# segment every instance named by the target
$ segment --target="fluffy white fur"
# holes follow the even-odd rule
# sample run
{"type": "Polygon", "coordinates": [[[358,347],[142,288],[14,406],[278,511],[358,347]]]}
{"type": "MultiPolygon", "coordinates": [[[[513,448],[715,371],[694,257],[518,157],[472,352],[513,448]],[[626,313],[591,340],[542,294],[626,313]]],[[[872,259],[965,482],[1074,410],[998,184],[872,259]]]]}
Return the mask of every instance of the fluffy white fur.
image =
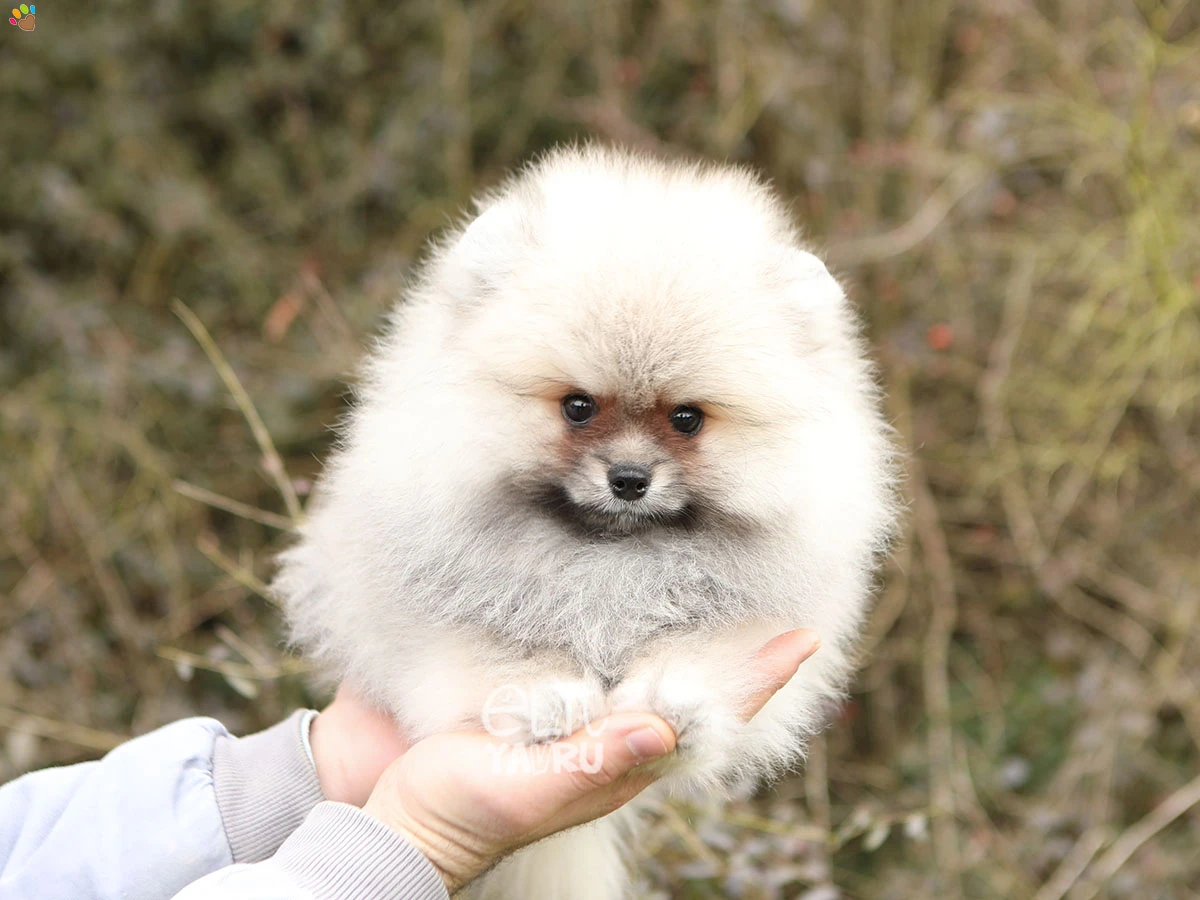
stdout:
{"type": "MultiPolygon", "coordinates": [[[[664,715],[680,732],[680,749],[661,790],[718,789],[747,777],[771,777],[798,760],[805,740],[846,682],[876,563],[895,521],[893,453],[853,315],[836,280],[801,244],[782,204],[764,184],[740,169],[661,162],[609,149],[560,150],[535,163],[478,203],[478,217],[439,245],[370,359],[357,403],[298,544],[284,554],[275,588],[285,601],[295,640],[333,675],[362,685],[416,737],[476,722],[492,688],[514,683],[530,689],[538,719],[563,733],[611,709],[651,709],[664,715]],[[734,713],[748,690],[746,658],[771,636],[802,625],[818,630],[824,646],[747,726],[734,713]],[[605,479],[608,462],[628,459],[654,465],[647,498],[635,504],[614,500],[605,479]],[[593,437],[564,419],[559,402],[575,391],[597,397],[606,416],[593,437]],[[700,433],[685,439],[654,423],[678,403],[699,406],[706,414],[700,433]]],[[[610,898],[621,896],[625,879],[614,818],[531,847],[496,869],[475,889],[480,896],[610,898]]]]}

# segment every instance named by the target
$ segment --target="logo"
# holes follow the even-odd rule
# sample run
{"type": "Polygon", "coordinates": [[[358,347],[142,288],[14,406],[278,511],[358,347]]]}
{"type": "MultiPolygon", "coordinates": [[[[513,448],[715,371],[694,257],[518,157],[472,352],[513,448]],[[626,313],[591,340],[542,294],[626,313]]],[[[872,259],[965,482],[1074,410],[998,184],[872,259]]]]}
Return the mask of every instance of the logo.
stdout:
{"type": "Polygon", "coordinates": [[[8,20],[10,24],[15,26],[24,31],[32,32],[36,26],[36,6],[22,4],[17,8],[12,9],[12,14],[8,20]]]}
{"type": "Polygon", "coordinates": [[[573,696],[570,691],[544,691],[506,683],[494,689],[486,700],[482,712],[482,724],[487,732],[503,742],[489,746],[494,774],[539,774],[569,772],[597,773],[603,767],[603,742],[583,740],[572,743],[562,741],[582,726],[588,737],[596,739],[604,732],[605,720],[594,721],[587,699],[573,696]]]}

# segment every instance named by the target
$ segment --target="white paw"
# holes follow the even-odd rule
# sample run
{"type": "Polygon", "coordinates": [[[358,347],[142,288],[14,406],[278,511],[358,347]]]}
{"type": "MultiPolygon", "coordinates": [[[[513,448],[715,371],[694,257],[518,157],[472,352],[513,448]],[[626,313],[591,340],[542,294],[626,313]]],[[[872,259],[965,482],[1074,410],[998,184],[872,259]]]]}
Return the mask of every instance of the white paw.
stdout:
{"type": "Polygon", "coordinates": [[[572,734],[607,714],[608,704],[599,680],[590,676],[580,679],[558,679],[532,683],[504,685],[494,690],[485,703],[482,719],[485,729],[495,736],[518,743],[529,744],[555,741],[572,734]]]}
{"type": "Polygon", "coordinates": [[[720,697],[697,672],[685,667],[664,671],[652,671],[632,676],[619,684],[609,696],[613,712],[649,711],[661,716],[676,732],[678,753],[684,758],[707,754],[730,739],[741,726],[740,721],[723,707],[720,697]]]}

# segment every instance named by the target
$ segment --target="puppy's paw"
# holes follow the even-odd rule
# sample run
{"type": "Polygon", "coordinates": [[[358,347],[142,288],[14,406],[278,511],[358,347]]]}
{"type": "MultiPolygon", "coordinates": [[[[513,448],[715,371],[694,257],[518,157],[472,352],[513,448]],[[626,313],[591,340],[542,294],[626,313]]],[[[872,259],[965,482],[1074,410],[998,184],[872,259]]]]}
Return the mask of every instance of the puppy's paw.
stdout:
{"type": "Polygon", "coordinates": [[[686,667],[651,671],[632,676],[617,686],[609,696],[613,712],[652,712],[667,721],[676,733],[678,755],[683,761],[698,762],[718,755],[743,727],[741,721],[726,708],[720,693],[709,686],[701,673],[686,667]]]}
{"type": "Polygon", "coordinates": [[[599,680],[591,676],[576,679],[556,679],[524,684],[504,685],[491,693],[483,711],[483,725],[489,733],[513,742],[525,744],[552,742],[568,736],[608,714],[608,702],[599,680]]]}

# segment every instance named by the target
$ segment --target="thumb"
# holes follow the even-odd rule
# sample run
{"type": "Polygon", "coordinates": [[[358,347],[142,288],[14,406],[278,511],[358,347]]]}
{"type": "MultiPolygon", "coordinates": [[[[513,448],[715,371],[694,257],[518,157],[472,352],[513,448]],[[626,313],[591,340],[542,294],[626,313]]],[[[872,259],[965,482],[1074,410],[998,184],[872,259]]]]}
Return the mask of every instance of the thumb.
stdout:
{"type": "Polygon", "coordinates": [[[566,767],[571,777],[566,788],[569,792],[581,794],[613,784],[640,765],[665,756],[674,750],[677,738],[669,725],[659,717],[644,713],[628,713],[610,716],[590,724],[558,744],[546,747],[565,759],[575,760],[576,764],[566,767]]]}
{"type": "Polygon", "coordinates": [[[553,795],[545,805],[555,810],[536,832],[538,837],[606,815],[621,806],[651,784],[661,773],[661,768],[648,764],[670,754],[676,747],[676,737],[669,725],[659,717],[645,713],[625,713],[611,716],[591,724],[564,741],[544,746],[546,750],[576,760],[576,764],[560,768],[548,778],[539,779],[537,786],[553,795]]]}
{"type": "Polygon", "coordinates": [[[676,744],[676,735],[669,725],[660,717],[646,714],[623,714],[610,717],[602,721],[603,728],[602,735],[607,758],[605,762],[606,772],[614,780],[641,764],[660,758],[674,751],[676,744]]]}

